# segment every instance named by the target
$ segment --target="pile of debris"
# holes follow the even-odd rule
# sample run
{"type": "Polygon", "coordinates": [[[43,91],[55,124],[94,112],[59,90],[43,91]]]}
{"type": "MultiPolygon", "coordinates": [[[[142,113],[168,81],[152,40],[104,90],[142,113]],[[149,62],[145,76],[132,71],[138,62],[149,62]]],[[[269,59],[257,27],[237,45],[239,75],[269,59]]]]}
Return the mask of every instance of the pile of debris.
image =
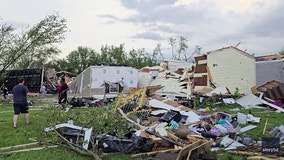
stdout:
{"type": "MultiPolygon", "coordinates": [[[[250,114],[237,113],[237,115],[231,115],[216,109],[214,113],[210,112],[208,108],[194,110],[193,101],[188,101],[189,106],[182,105],[180,101],[176,101],[156,95],[157,96],[147,96],[148,89],[146,87],[135,91],[125,97],[122,91],[116,102],[116,111],[118,112],[131,123],[139,127],[139,129],[129,132],[125,134],[126,139],[122,139],[112,135],[103,134],[94,136],[98,143],[98,148],[107,153],[114,152],[120,152],[129,154],[133,157],[155,157],[155,159],[175,159],[179,160],[186,159],[217,159],[216,150],[223,149],[233,154],[252,155],[262,155],[266,151],[271,155],[270,149],[274,147],[273,155],[283,156],[283,148],[280,147],[284,140],[284,128],[282,124],[270,131],[271,139],[263,139],[262,142],[253,140],[245,133],[257,127],[255,124],[260,123],[260,118],[250,114]],[[267,142],[271,142],[272,139],[274,143],[264,144],[267,142]]],[[[75,142],[78,137],[84,137],[84,142],[88,142],[91,137],[92,128],[85,128],[78,126],[74,126],[73,123],[59,124],[54,129],[65,127],[61,134],[71,141],[75,142]]],[[[230,97],[222,98],[214,96],[210,98],[219,98],[223,103],[228,104],[236,103],[245,108],[256,107],[260,104],[266,104],[277,109],[276,105],[267,102],[256,96],[250,94],[236,100],[230,97]]],[[[199,96],[200,101],[206,101],[214,92],[211,91],[207,96],[199,96]]],[[[83,143],[83,148],[88,149],[87,143],[83,143]]],[[[50,129],[46,129],[48,132],[50,129]]]]}
{"type": "MultiPolygon", "coordinates": [[[[218,65],[220,70],[222,64],[212,64],[216,54],[210,54],[208,57],[204,56],[196,57],[196,64],[183,63],[174,61],[169,61],[155,67],[145,67],[138,71],[132,68],[103,66],[97,67],[91,67],[77,77],[70,86],[70,94],[77,96],[85,96],[95,98],[95,101],[84,100],[90,106],[103,106],[108,98],[119,96],[116,100],[116,111],[118,112],[131,123],[139,127],[139,129],[126,134],[127,139],[121,139],[112,135],[97,135],[98,147],[104,152],[120,152],[130,154],[134,157],[142,157],[155,156],[156,159],[216,159],[216,152],[211,152],[221,149],[227,150],[231,153],[247,155],[261,155],[264,153],[272,154],[278,156],[283,156],[283,152],[280,152],[283,141],[283,134],[281,125],[270,134],[274,144],[265,144],[272,141],[265,139],[261,141],[255,141],[245,133],[257,127],[256,123],[260,123],[260,118],[251,113],[246,114],[239,112],[235,115],[231,115],[213,106],[205,105],[201,108],[196,108],[195,103],[206,103],[213,100],[215,105],[222,103],[226,105],[235,104],[240,106],[237,108],[232,108],[233,112],[243,109],[260,108],[284,112],[283,103],[283,83],[272,81],[257,88],[256,87],[250,88],[254,85],[255,74],[249,74],[249,79],[237,76],[229,70],[226,78],[226,83],[221,83],[224,77],[218,77],[218,65]],[[98,79],[90,78],[93,73],[101,73],[98,79]],[[252,90],[250,94],[243,93],[252,90]],[[245,80],[251,83],[244,83],[245,80]],[[114,70],[117,74],[112,74],[114,70]]],[[[254,67],[253,57],[249,56],[248,59],[250,63],[249,67],[254,67]]],[[[238,50],[233,47],[229,47],[228,50],[238,50]]],[[[251,69],[242,66],[244,71],[251,69]]],[[[263,132],[266,132],[266,123],[263,132]]],[[[223,68],[229,68],[224,65],[223,68]]]]}

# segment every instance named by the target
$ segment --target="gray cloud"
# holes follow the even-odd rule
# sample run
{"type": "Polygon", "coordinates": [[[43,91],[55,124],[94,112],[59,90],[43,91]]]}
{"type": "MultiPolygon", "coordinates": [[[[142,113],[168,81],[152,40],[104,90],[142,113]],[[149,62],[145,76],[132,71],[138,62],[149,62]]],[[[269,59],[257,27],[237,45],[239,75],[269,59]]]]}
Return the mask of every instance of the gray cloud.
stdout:
{"type": "Polygon", "coordinates": [[[121,19],[113,15],[107,14],[103,15],[98,15],[98,17],[103,18],[111,19],[114,20],[121,21],[121,19]]]}
{"type": "Polygon", "coordinates": [[[157,32],[156,31],[171,33],[175,33],[179,31],[177,30],[173,27],[172,27],[165,25],[153,24],[152,27],[151,31],[157,32]]]}
{"type": "Polygon", "coordinates": [[[139,39],[147,39],[160,41],[161,40],[165,40],[165,38],[159,34],[158,33],[150,32],[143,32],[145,33],[140,33],[133,36],[130,38],[139,39]]]}
{"type": "MultiPolygon", "coordinates": [[[[240,48],[247,49],[251,53],[261,54],[272,53],[278,53],[284,45],[284,0],[275,0],[271,1],[261,0],[254,1],[248,10],[243,10],[239,12],[235,10],[229,10],[224,6],[227,2],[216,0],[198,0],[188,4],[176,6],[174,4],[179,0],[119,0],[121,1],[119,10],[123,12],[123,9],[131,10],[136,12],[124,12],[127,13],[134,13],[126,18],[110,13],[113,11],[106,8],[108,14],[94,15],[99,19],[98,23],[104,23],[99,25],[103,29],[105,23],[107,27],[123,23],[124,26],[130,24],[129,28],[133,29],[135,25],[141,33],[133,32],[132,35],[124,35],[135,39],[130,39],[135,46],[144,45],[137,40],[142,39],[161,42],[163,48],[169,48],[167,41],[169,37],[177,38],[181,36],[187,37],[189,46],[188,53],[194,50],[195,45],[200,45],[204,51],[208,51],[230,45],[234,45],[241,41],[240,48]]],[[[98,3],[94,2],[87,4],[78,2],[74,0],[67,3],[64,1],[56,1],[53,3],[34,3],[34,1],[18,1],[19,5],[15,6],[11,2],[7,0],[7,6],[1,5],[2,8],[11,7],[7,10],[1,9],[1,16],[8,17],[10,21],[3,21],[0,17],[0,23],[12,25],[15,28],[20,30],[28,27],[27,23],[20,23],[23,21],[32,24],[41,20],[37,16],[43,16],[55,10],[63,11],[63,15],[70,15],[70,25],[76,25],[82,21],[89,20],[94,23],[97,23],[88,18],[89,13],[88,9],[98,3]],[[84,14],[82,19],[82,7],[86,7],[84,14]]],[[[102,2],[102,7],[107,6],[107,2],[102,2]]],[[[235,0],[234,3],[248,3],[235,0]]],[[[145,48],[152,48],[149,42],[145,48]]],[[[235,9],[242,5],[237,6],[228,6],[235,9]]],[[[92,27],[90,22],[88,27],[92,27]]],[[[127,27],[120,29],[129,29],[127,27]]],[[[85,36],[82,41],[86,40],[85,36]]],[[[125,34],[129,34],[126,30],[125,34]]],[[[102,12],[98,11],[96,14],[102,12]]]]}
{"type": "Polygon", "coordinates": [[[224,30],[221,28],[225,26],[232,20],[230,18],[234,19],[239,15],[225,16],[219,11],[221,10],[215,3],[204,1],[195,3],[190,5],[173,6],[174,1],[169,1],[172,3],[163,3],[163,6],[156,4],[158,3],[151,4],[151,10],[143,11],[146,4],[153,1],[147,1],[147,3],[140,5],[143,1],[138,2],[128,0],[130,1],[124,1],[123,5],[129,9],[134,9],[140,13],[124,20],[148,28],[148,30],[155,31],[164,32],[168,34],[175,35],[192,36],[196,34],[198,36],[203,35],[207,37],[211,37],[214,32],[218,35],[218,31],[224,34],[224,30]],[[159,23],[165,24],[160,26],[159,23]],[[140,9],[139,6],[143,6],[140,9]],[[168,23],[170,25],[164,25],[168,23]]]}
{"type": "Polygon", "coordinates": [[[196,21],[205,19],[204,18],[204,14],[206,11],[196,8],[193,6],[189,7],[183,6],[179,6],[173,7],[174,1],[171,1],[171,3],[166,3],[158,4],[158,1],[154,0],[150,1],[146,1],[145,3],[130,0],[126,1],[128,2],[123,3],[126,8],[130,9],[134,9],[140,13],[127,19],[126,20],[126,21],[138,23],[137,22],[143,23],[144,22],[164,22],[177,24],[194,24],[196,21]],[[136,5],[133,5],[134,2],[136,2],[136,5]],[[129,5],[128,3],[131,3],[132,5],[129,5]],[[140,8],[136,7],[139,6],[140,8]],[[151,3],[154,2],[156,3],[151,3]]]}
{"type": "Polygon", "coordinates": [[[175,3],[177,1],[175,0],[121,0],[122,5],[126,8],[129,9],[135,10],[139,12],[140,13],[147,13],[151,12],[156,9],[162,6],[167,5],[171,5],[175,3]]]}
{"type": "Polygon", "coordinates": [[[170,37],[183,36],[188,38],[190,44],[189,49],[193,50],[195,45],[199,45],[205,49],[203,50],[211,50],[230,45],[235,45],[239,42],[242,42],[240,46],[252,52],[261,54],[277,52],[279,48],[284,46],[274,47],[277,45],[281,45],[284,35],[284,1],[278,0],[276,5],[269,8],[263,7],[264,3],[259,2],[249,10],[244,12],[226,11],[215,1],[205,0],[199,1],[186,5],[174,6],[173,4],[178,0],[121,0],[122,6],[128,9],[134,10],[139,13],[125,19],[121,19],[109,16],[108,18],[118,21],[129,22],[142,27],[146,30],[146,32],[132,36],[135,38],[139,38],[155,40],[166,40],[170,37]],[[169,37],[165,37],[160,36],[161,34],[169,37]],[[273,44],[271,41],[273,38],[273,44]]]}
{"type": "Polygon", "coordinates": [[[255,16],[251,23],[247,27],[243,32],[252,37],[258,36],[265,37],[283,37],[284,35],[284,29],[283,31],[284,25],[284,1],[279,1],[279,2],[276,7],[272,10],[269,10],[266,15],[261,15],[261,17],[255,16]]]}

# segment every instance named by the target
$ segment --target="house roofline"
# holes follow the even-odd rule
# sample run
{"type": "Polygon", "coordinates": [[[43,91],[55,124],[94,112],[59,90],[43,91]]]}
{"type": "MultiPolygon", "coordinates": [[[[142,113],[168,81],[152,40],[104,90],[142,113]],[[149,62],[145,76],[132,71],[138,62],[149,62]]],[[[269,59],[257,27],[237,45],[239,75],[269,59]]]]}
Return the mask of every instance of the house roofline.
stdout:
{"type": "Polygon", "coordinates": [[[248,53],[234,46],[229,46],[225,47],[218,49],[207,52],[207,56],[208,55],[214,52],[219,52],[226,49],[231,49],[232,48],[237,50],[243,54],[254,59],[255,59],[255,57],[248,53]]]}

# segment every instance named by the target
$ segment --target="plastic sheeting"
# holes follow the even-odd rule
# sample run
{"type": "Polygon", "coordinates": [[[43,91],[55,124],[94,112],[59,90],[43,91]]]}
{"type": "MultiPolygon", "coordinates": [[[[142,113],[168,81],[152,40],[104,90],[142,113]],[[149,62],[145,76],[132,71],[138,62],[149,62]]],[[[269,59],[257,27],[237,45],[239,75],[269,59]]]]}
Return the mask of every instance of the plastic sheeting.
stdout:
{"type": "Polygon", "coordinates": [[[151,140],[143,137],[137,136],[133,134],[131,136],[129,139],[120,139],[114,136],[103,134],[95,137],[98,141],[98,148],[102,149],[102,151],[106,153],[113,152],[118,152],[129,153],[146,152],[150,152],[152,149],[151,140]]]}

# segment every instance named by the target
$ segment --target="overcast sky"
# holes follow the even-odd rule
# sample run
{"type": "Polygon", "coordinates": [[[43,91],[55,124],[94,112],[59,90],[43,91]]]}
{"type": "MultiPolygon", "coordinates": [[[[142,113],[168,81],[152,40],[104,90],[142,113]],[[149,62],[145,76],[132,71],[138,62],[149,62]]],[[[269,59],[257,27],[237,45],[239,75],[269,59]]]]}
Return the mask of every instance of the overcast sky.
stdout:
{"type": "Polygon", "coordinates": [[[21,28],[28,26],[33,26],[48,15],[58,12],[60,16],[66,19],[69,31],[63,44],[59,46],[62,51],[62,57],[67,56],[72,50],[77,50],[78,46],[89,47],[99,52],[102,45],[112,45],[117,46],[124,43],[127,52],[131,49],[145,48],[150,54],[159,42],[165,55],[170,53],[170,47],[167,40],[171,37],[178,39],[180,35],[187,38],[189,47],[187,51],[189,54],[193,52],[196,45],[202,46],[202,52],[206,52],[228,46],[234,46],[240,41],[239,48],[257,56],[278,53],[284,46],[284,0],[80,0],[0,0],[0,23],[12,24],[14,27],[21,28]]]}

